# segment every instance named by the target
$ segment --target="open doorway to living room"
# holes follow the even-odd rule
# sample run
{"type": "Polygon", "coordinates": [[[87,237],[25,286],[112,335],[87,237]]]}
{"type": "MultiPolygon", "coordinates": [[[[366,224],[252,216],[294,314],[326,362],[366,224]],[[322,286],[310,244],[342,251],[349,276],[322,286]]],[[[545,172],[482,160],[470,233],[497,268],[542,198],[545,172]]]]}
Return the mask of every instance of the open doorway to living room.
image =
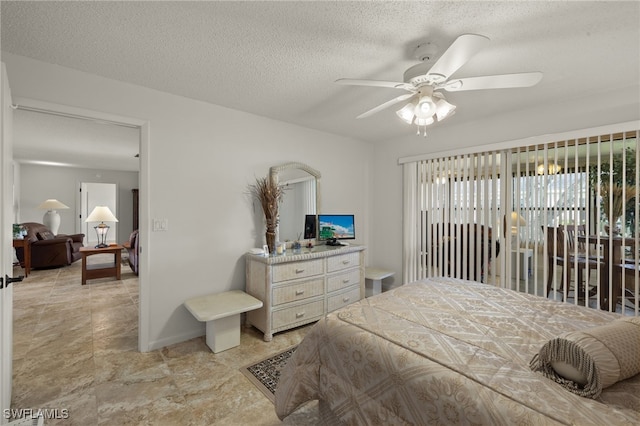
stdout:
{"type": "MultiPolygon", "coordinates": [[[[82,262],[78,260],[61,268],[35,269],[14,292],[14,349],[12,405],[36,407],[72,405],[76,412],[90,406],[97,390],[96,362],[106,368],[113,360],[112,356],[129,352],[137,352],[146,346],[141,341],[140,325],[145,323],[140,312],[140,287],[145,277],[138,277],[128,263],[128,250],[122,250],[121,276],[97,278],[82,285],[82,262]],[[76,402],[63,404],[55,400],[63,393],[76,402]]],[[[134,231],[132,191],[144,198],[146,179],[140,177],[141,164],[145,161],[142,139],[146,138],[144,144],[148,145],[148,123],[133,119],[122,119],[126,127],[118,126],[119,117],[48,104],[38,101],[14,99],[18,115],[22,112],[45,117],[48,122],[52,116],[105,127],[124,128],[135,133],[135,145],[122,164],[129,163],[129,157],[136,163],[135,170],[120,170],[114,165],[109,141],[102,141],[101,149],[90,148],[87,141],[79,150],[89,160],[87,150],[98,154],[99,165],[82,163],[80,157],[64,154],[67,164],[60,160],[60,154],[49,153],[49,163],[37,158],[29,160],[28,156],[38,150],[21,147],[20,139],[23,129],[17,119],[14,126],[14,157],[17,167],[18,208],[14,209],[17,223],[27,220],[42,222],[42,211],[35,211],[29,197],[41,198],[43,194],[32,195],[51,183],[49,191],[59,188],[71,189],[66,203],[71,209],[61,212],[62,221],[59,233],[85,232],[78,228],[75,211],[79,199],[76,195],[81,182],[115,182],[117,187],[119,230],[108,238],[123,246],[134,231]],[[31,108],[22,110],[20,104],[31,108]],[[33,183],[39,179],[39,186],[33,183]]],[[[101,254],[86,258],[88,266],[106,261],[105,256],[101,254]]],[[[144,215],[145,202],[138,203],[136,196],[135,209],[144,215]]],[[[15,276],[25,273],[18,264],[14,269],[15,276]]],[[[54,138],[48,138],[49,145],[56,145],[54,138]]],[[[64,193],[54,197],[66,198],[64,193]]]]}

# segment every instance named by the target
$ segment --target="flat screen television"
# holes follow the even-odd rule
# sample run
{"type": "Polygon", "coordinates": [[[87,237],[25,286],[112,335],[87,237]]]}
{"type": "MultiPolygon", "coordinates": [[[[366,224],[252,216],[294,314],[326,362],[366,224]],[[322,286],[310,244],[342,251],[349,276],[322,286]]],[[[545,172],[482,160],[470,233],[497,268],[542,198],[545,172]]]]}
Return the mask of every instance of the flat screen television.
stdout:
{"type": "Polygon", "coordinates": [[[355,230],[354,215],[350,214],[318,214],[318,240],[322,241],[349,240],[355,239],[355,230]]]}

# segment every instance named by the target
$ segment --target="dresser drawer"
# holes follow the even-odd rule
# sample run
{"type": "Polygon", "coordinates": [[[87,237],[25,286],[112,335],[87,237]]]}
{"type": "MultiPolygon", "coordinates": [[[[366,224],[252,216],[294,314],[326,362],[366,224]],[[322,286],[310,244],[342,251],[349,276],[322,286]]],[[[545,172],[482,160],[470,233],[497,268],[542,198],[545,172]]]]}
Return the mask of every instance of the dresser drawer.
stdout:
{"type": "Polygon", "coordinates": [[[299,282],[289,285],[280,285],[276,287],[273,287],[272,304],[275,306],[281,304],[305,299],[310,297],[317,296],[324,294],[324,278],[318,278],[310,281],[299,282]]]}
{"type": "Polygon", "coordinates": [[[324,313],[324,300],[322,299],[317,301],[300,305],[293,307],[279,310],[272,312],[272,327],[275,329],[298,322],[303,322],[307,319],[317,317],[321,317],[324,313]]]}
{"type": "Polygon", "coordinates": [[[328,307],[327,311],[330,312],[360,300],[360,286],[355,286],[354,288],[346,292],[335,295],[328,297],[328,307]]]}
{"type": "Polygon", "coordinates": [[[360,252],[354,252],[327,258],[328,272],[332,272],[341,270],[360,265],[360,252]]]}
{"type": "Polygon", "coordinates": [[[317,259],[308,261],[277,264],[273,266],[273,283],[284,281],[314,276],[315,275],[323,274],[324,270],[323,265],[323,259],[317,259]]]}
{"type": "Polygon", "coordinates": [[[342,289],[351,286],[360,282],[360,269],[357,268],[347,272],[327,277],[327,291],[330,292],[342,289]]]}

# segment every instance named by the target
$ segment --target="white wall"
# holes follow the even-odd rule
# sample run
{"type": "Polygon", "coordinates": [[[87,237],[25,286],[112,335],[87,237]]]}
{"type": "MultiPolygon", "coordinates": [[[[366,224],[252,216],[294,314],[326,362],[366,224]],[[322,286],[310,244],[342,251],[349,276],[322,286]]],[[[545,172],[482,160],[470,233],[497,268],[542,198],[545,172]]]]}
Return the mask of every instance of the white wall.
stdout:
{"type": "Polygon", "coordinates": [[[204,334],[204,326],[196,321],[181,304],[187,299],[199,295],[245,287],[244,254],[250,247],[263,246],[264,228],[255,215],[261,216],[260,207],[248,198],[247,187],[258,176],[266,176],[270,166],[292,161],[303,162],[322,172],[321,191],[322,211],[351,212],[356,215],[359,243],[368,244],[372,147],[364,142],[308,129],[230,109],[127,84],[13,55],[3,53],[2,60],[6,63],[13,96],[22,97],[146,120],[150,123],[148,206],[141,205],[141,215],[168,220],[168,230],[164,232],[149,232],[149,246],[144,249],[140,262],[148,262],[149,277],[141,276],[150,286],[150,347],[155,348],[204,334]]]}
{"type": "MultiPolygon", "coordinates": [[[[20,175],[21,189],[19,194],[20,198],[20,222],[42,222],[45,211],[35,208],[43,201],[50,198],[54,198],[69,206],[69,209],[58,210],[61,220],[59,234],[70,234],[83,232],[77,226],[76,214],[79,210],[78,201],[78,189],[81,182],[102,183],[114,183],[117,187],[117,210],[114,214],[118,220],[116,241],[121,243],[127,240],[133,228],[133,197],[131,189],[138,188],[138,172],[102,170],[28,164],[20,164],[20,175]]],[[[110,231],[109,238],[114,237],[110,231]]]]}
{"type": "MultiPolygon", "coordinates": [[[[455,125],[455,115],[440,126],[436,125],[429,131],[427,139],[415,135],[415,128],[408,129],[406,138],[376,144],[373,163],[374,176],[372,185],[377,189],[373,202],[373,218],[372,229],[384,229],[384,232],[373,232],[369,248],[370,263],[397,272],[391,284],[402,283],[402,166],[398,164],[398,159],[424,154],[462,150],[482,151],[493,145],[503,145],[513,141],[531,138],[538,136],[556,134],[640,119],[640,86],[615,90],[605,90],[597,94],[598,102],[594,102],[595,93],[585,93],[584,98],[562,101],[532,110],[515,111],[500,117],[494,117],[462,126],[455,125]]],[[[549,143],[556,140],[550,135],[549,143]]]]}

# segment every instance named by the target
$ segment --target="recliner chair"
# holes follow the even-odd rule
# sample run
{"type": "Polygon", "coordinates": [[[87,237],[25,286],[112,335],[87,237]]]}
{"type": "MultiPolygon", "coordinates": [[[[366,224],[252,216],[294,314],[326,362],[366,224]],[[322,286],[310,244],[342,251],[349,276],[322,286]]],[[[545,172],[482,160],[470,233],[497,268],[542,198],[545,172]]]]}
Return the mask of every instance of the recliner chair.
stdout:
{"type": "Polygon", "coordinates": [[[130,235],[129,240],[122,245],[127,249],[128,255],[129,264],[133,272],[138,276],[138,252],[139,248],[138,239],[138,230],[134,230],[130,235]]]}
{"type": "MultiPolygon", "coordinates": [[[[76,234],[70,235],[62,234],[54,235],[49,228],[42,224],[31,222],[21,224],[27,229],[27,234],[24,238],[30,240],[31,260],[31,268],[51,268],[69,265],[81,258],[80,249],[83,245],[84,234],[76,234]]],[[[22,246],[16,249],[16,256],[22,265],[24,262],[24,254],[22,246]]]]}

